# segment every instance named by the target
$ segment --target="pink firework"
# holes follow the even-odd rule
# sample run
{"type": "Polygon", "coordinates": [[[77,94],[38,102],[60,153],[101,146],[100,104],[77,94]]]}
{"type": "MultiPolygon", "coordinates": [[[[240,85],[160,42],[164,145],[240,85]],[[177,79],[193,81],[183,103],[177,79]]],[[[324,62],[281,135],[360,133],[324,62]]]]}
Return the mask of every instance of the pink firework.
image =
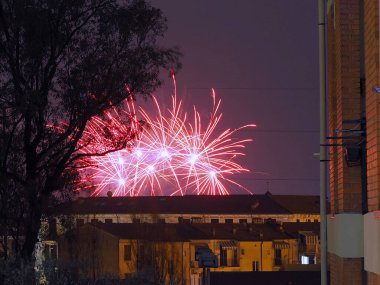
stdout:
{"type": "Polygon", "coordinates": [[[251,139],[238,140],[232,136],[241,129],[255,127],[252,123],[237,129],[228,129],[218,134],[216,128],[220,123],[222,116],[220,111],[221,99],[217,100],[213,89],[212,91],[213,107],[208,123],[203,127],[201,116],[194,106],[192,119],[184,110],[182,102],[177,100],[176,93],[172,98],[172,107],[166,110],[161,109],[157,99],[153,97],[157,111],[155,116],[151,117],[144,109],[140,108],[137,113],[146,123],[148,127],[137,137],[131,135],[139,132],[140,128],[133,103],[126,102],[126,111],[120,114],[114,109],[106,114],[107,121],[97,117],[90,122],[83,141],[92,141],[87,146],[84,142],[80,152],[85,154],[108,150],[110,142],[104,142],[104,133],[99,134],[98,130],[109,130],[115,137],[124,136],[129,139],[125,149],[99,156],[90,156],[83,161],[82,176],[82,188],[90,184],[94,188],[92,196],[102,195],[111,190],[114,196],[171,195],[195,194],[200,195],[224,195],[229,194],[229,187],[234,186],[251,192],[231,178],[234,174],[248,172],[249,170],[237,163],[236,158],[244,155],[243,150],[245,146],[251,139]],[[127,126],[122,123],[127,116],[127,126]]]}

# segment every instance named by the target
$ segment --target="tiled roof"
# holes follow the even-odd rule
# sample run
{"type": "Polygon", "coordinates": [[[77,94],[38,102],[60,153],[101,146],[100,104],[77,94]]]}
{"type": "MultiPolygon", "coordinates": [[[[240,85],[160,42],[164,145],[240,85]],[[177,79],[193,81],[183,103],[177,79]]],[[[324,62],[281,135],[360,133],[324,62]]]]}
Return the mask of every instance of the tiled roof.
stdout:
{"type": "MultiPolygon", "coordinates": [[[[154,241],[179,241],[202,240],[226,240],[249,241],[266,241],[288,239],[294,238],[283,231],[278,225],[260,224],[247,225],[243,224],[189,224],[185,223],[173,224],[151,224],[147,223],[141,224],[122,223],[114,224],[104,224],[98,223],[96,227],[117,237],[120,239],[136,239],[154,241]]],[[[87,224],[82,227],[95,227],[95,225],[87,224]]]]}
{"type": "Polygon", "coordinates": [[[265,194],[271,197],[272,199],[283,207],[287,209],[294,214],[319,214],[320,210],[320,200],[319,196],[315,195],[279,195],[265,194]]]}
{"type": "Polygon", "coordinates": [[[282,224],[283,227],[286,232],[293,237],[298,238],[300,232],[311,232],[317,235],[319,235],[320,231],[320,223],[318,222],[304,222],[300,223],[300,222],[295,223],[287,222],[282,224]]]}
{"type": "Polygon", "coordinates": [[[268,195],[240,195],[218,196],[201,196],[190,195],[186,196],[174,196],[170,197],[166,196],[142,197],[102,197],[80,198],[69,203],[65,203],[50,210],[55,214],[127,214],[140,214],[144,213],[151,214],[290,214],[291,212],[279,203],[274,201],[272,197],[268,195]]]}

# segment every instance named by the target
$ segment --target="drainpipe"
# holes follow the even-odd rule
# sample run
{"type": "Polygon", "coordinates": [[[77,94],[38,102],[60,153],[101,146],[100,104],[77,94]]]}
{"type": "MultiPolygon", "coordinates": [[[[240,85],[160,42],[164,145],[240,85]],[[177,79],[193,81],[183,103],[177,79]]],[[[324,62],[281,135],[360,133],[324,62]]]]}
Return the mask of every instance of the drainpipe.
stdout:
{"type": "Polygon", "coordinates": [[[327,228],[326,205],[326,184],[327,158],[325,145],[326,135],[326,69],[325,62],[326,64],[325,47],[325,0],[318,0],[318,6],[319,12],[318,18],[319,40],[319,67],[320,99],[320,247],[321,269],[321,285],[327,285],[327,228]]]}
{"type": "Polygon", "coordinates": [[[263,271],[262,257],[262,253],[263,241],[261,241],[260,248],[260,271],[263,271]]]}

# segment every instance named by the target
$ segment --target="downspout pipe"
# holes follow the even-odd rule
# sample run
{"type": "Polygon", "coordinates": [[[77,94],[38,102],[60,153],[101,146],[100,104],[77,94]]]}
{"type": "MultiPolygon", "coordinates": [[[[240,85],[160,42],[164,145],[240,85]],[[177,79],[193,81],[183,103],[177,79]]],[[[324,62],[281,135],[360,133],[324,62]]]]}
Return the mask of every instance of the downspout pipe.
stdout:
{"type": "Polygon", "coordinates": [[[325,0],[318,0],[318,18],[319,40],[319,85],[320,97],[320,249],[321,271],[321,285],[327,285],[327,227],[326,204],[326,192],[327,184],[326,180],[327,165],[326,140],[326,65],[325,42],[325,25],[326,27],[325,19],[326,17],[325,0]]]}

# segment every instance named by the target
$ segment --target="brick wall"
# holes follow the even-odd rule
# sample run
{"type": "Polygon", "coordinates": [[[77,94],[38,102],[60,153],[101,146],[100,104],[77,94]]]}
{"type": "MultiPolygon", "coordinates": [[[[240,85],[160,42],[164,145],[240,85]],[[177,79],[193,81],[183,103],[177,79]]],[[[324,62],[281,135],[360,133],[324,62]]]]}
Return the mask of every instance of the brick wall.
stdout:
{"type": "Polygon", "coordinates": [[[372,87],[380,86],[379,77],[379,4],[379,0],[365,0],[364,15],[365,23],[365,50],[366,84],[366,109],[367,131],[367,159],[368,195],[368,211],[380,210],[380,194],[379,190],[380,186],[380,125],[379,98],[380,94],[372,91],[372,87]]]}
{"type": "MultiPolygon", "coordinates": [[[[359,0],[337,0],[330,11],[328,19],[328,60],[329,64],[328,68],[329,88],[329,136],[338,136],[342,134],[335,133],[336,128],[339,130],[353,128],[360,129],[359,125],[346,124],[344,121],[350,120],[360,120],[360,53],[359,4],[359,0]]],[[[341,146],[334,146],[329,148],[330,160],[330,178],[331,212],[336,214],[346,212],[361,212],[361,169],[360,165],[354,166],[348,166],[345,157],[345,148],[341,146]]],[[[350,141],[334,140],[329,140],[330,143],[346,143],[350,141]]]]}
{"type": "MultiPolygon", "coordinates": [[[[328,254],[328,258],[330,266],[330,285],[336,285],[350,284],[360,285],[364,283],[362,283],[363,269],[363,258],[342,258],[333,254],[328,254]]],[[[370,285],[375,285],[374,283],[370,285]]]]}
{"type": "Polygon", "coordinates": [[[366,284],[371,285],[380,285],[380,275],[375,274],[373,273],[369,273],[368,276],[368,283],[366,284]]]}
{"type": "MultiPolygon", "coordinates": [[[[360,87],[360,43],[359,0],[336,0],[330,10],[328,17],[328,94],[329,120],[329,136],[334,137],[343,135],[334,130],[353,129],[360,129],[360,124],[353,125],[343,122],[349,120],[360,120],[361,116],[360,87]]],[[[335,214],[351,212],[360,214],[362,210],[361,195],[361,164],[353,166],[347,164],[345,157],[345,146],[330,146],[329,151],[330,167],[330,183],[331,213],[335,214]]],[[[350,284],[361,285],[363,278],[363,258],[345,258],[329,253],[330,285],[350,284]]],[[[328,142],[332,144],[348,143],[348,140],[335,139],[328,142]]]]}

